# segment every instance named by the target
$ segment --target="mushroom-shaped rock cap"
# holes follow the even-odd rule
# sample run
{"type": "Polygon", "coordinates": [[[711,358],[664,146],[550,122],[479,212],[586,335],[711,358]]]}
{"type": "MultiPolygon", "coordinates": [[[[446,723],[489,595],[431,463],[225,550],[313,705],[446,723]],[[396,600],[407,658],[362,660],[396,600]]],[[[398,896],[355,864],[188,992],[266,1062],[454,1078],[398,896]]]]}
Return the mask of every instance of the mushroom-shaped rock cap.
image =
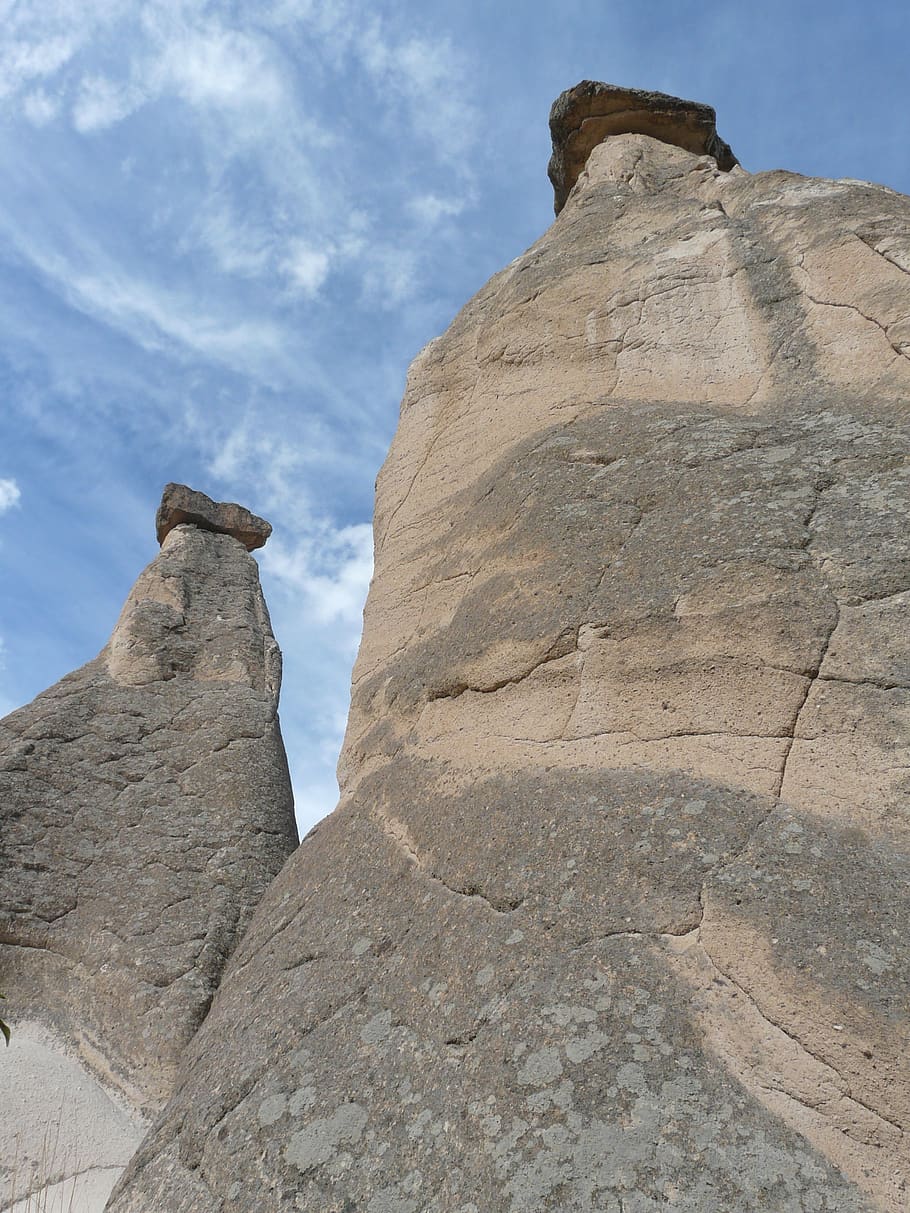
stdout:
{"type": "Polygon", "coordinates": [[[721,170],[729,172],[738,162],[729,145],[718,136],[715,125],[716,115],[712,107],[661,93],[626,88],[601,82],[583,81],[559,96],[552,106],[549,120],[553,149],[548,171],[554,190],[554,210],[559,213],[594,147],[609,136],[628,133],[643,134],[694,153],[714,156],[721,170]]]}
{"type": "Polygon", "coordinates": [[[156,517],[157,540],[161,545],[172,529],[181,524],[192,524],[202,529],[233,536],[249,551],[262,547],[270,536],[272,528],[268,522],[235,503],[214,501],[202,492],[196,491],[183,484],[171,483],[165,486],[156,517]]]}

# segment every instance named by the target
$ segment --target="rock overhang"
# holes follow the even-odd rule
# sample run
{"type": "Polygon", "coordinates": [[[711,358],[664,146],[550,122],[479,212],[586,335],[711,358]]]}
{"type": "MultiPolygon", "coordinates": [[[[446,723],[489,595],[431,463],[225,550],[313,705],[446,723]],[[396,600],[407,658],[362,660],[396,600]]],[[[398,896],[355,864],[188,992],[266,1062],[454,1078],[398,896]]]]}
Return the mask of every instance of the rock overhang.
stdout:
{"type": "Polygon", "coordinates": [[[626,88],[608,83],[585,80],[560,94],[551,108],[549,122],[553,148],[547,172],[554,187],[554,211],[560,213],[593,148],[609,137],[622,134],[643,134],[694,153],[715,157],[721,171],[729,171],[739,163],[731,148],[717,133],[715,111],[711,106],[652,91],[626,88]]]}
{"type": "Polygon", "coordinates": [[[249,551],[262,548],[271,534],[272,528],[267,521],[236,503],[228,502],[216,502],[205,494],[181,484],[171,482],[165,486],[156,516],[156,533],[159,544],[163,544],[169,533],[178,525],[190,524],[209,531],[234,537],[249,551]]]}

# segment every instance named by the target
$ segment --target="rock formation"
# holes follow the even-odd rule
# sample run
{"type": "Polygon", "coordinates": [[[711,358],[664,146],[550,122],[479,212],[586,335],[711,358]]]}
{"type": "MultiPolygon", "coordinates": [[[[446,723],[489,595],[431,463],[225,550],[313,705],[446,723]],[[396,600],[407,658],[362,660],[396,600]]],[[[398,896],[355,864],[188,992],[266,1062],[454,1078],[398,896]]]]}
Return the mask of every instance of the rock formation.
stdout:
{"type": "Polygon", "coordinates": [[[261,895],[297,842],[289,780],[277,716],[281,661],[246,538],[269,525],[234,506],[221,507],[181,486],[167,486],[171,517],[161,552],[137,580],[105,650],[0,724],[0,985],[13,1029],[12,1047],[0,1052],[4,1086],[3,1126],[0,1135],[5,1186],[11,1188],[15,1154],[20,1195],[37,1171],[50,1188],[40,1199],[66,1207],[75,1184],[75,1208],[99,1209],[153,1114],[172,1093],[183,1049],[206,1014],[221,972],[261,895]],[[196,509],[205,504],[203,525],[174,524],[173,506],[196,509]]]}
{"type": "Polygon", "coordinates": [[[413,363],[394,445],[377,483],[376,559],[340,772],[343,798],[269,888],[184,1059],[180,1086],[113,1194],[113,1212],[513,1213],[572,1212],[852,1213],[908,1207],[908,1031],[910,556],[907,407],[910,400],[910,201],[880,186],[731,168],[688,144],[687,125],[615,133],[592,148],[555,223],[528,252],[495,276],[413,363]]]}
{"type": "Polygon", "coordinates": [[[235,503],[216,503],[206,495],[180,484],[170,483],[165,487],[156,518],[156,533],[160,545],[175,526],[188,522],[202,529],[233,536],[249,551],[263,547],[273,530],[268,522],[235,503]]]}
{"type": "Polygon", "coordinates": [[[738,164],[731,148],[717,135],[715,110],[710,106],[673,97],[662,93],[630,89],[600,82],[583,81],[571,89],[564,91],[554,103],[550,113],[550,129],[553,148],[548,170],[554,190],[554,210],[558,215],[594,147],[610,136],[633,133],[643,134],[694,153],[712,156],[721,170],[728,171],[738,164]]]}

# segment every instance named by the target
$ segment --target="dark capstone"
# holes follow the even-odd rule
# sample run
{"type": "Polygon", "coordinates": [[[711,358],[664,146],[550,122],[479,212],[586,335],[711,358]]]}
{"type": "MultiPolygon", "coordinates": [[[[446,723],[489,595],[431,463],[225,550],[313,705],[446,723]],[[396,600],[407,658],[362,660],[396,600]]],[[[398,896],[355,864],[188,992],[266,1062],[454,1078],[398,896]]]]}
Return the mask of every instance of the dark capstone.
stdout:
{"type": "Polygon", "coordinates": [[[165,486],[156,517],[156,533],[160,545],[172,529],[181,524],[191,524],[209,531],[233,536],[249,551],[262,547],[271,535],[272,527],[268,522],[235,503],[214,501],[203,493],[176,482],[165,486]]]}
{"type": "Polygon", "coordinates": [[[554,189],[554,210],[559,213],[594,147],[612,135],[632,133],[643,134],[694,153],[713,156],[722,171],[730,171],[738,162],[729,145],[718,136],[715,125],[716,115],[712,107],[661,93],[627,88],[600,82],[583,81],[559,96],[552,106],[549,119],[553,150],[547,171],[554,189]]]}

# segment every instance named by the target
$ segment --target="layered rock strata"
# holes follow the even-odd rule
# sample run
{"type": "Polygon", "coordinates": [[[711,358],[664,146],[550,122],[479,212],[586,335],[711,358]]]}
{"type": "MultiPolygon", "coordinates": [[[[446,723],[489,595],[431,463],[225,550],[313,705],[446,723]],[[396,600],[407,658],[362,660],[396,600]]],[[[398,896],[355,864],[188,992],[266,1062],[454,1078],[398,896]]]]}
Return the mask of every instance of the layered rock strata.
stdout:
{"type": "Polygon", "coordinates": [[[159,554],[138,579],[102,654],[0,722],[0,981],[13,1031],[12,1047],[0,1055],[4,1071],[4,1126],[0,1135],[7,1186],[23,1195],[35,1176],[47,1189],[31,1201],[69,1201],[73,1183],[77,1207],[98,1210],[153,1114],[173,1090],[183,1049],[205,1016],[224,966],[262,894],[297,842],[289,780],[277,715],[281,660],[259,584],[257,565],[237,537],[184,523],[169,530],[159,554]]]}
{"type": "Polygon", "coordinates": [[[727,172],[739,163],[731,148],[717,133],[715,110],[708,105],[684,100],[658,92],[639,90],[586,80],[563,92],[550,109],[550,130],[553,148],[548,171],[554,190],[554,211],[559,213],[594,147],[609,137],[629,133],[642,134],[697,154],[705,154],[714,158],[719,169],[727,172]]]}
{"type": "Polygon", "coordinates": [[[377,485],[376,560],[340,770],[343,799],[270,888],[187,1055],[184,1080],[112,1199],[114,1213],[311,1210],[323,1213],[538,1213],[542,1210],[833,1213],[908,1207],[910,821],[906,781],[910,754],[910,464],[910,200],[877,185],[721,169],[714,159],[632,132],[596,145],[555,223],[529,251],[492,279],[412,365],[396,438],[377,485]]]}

